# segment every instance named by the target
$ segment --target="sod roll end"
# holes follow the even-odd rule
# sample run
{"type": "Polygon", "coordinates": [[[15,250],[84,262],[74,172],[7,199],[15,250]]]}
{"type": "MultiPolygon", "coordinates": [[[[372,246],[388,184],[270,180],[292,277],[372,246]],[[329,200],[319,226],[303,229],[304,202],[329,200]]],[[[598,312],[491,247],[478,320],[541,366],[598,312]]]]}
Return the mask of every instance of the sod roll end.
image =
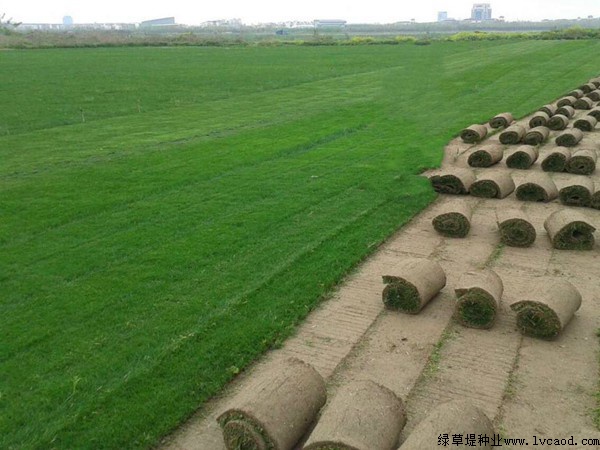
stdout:
{"type": "Polygon", "coordinates": [[[556,145],[560,146],[569,147],[573,147],[579,143],[583,138],[583,132],[579,129],[575,128],[571,128],[564,131],[557,136],[555,140],[556,145]]]}
{"type": "Polygon", "coordinates": [[[542,161],[541,166],[543,171],[550,172],[562,172],[566,171],[567,163],[571,156],[571,152],[569,148],[563,147],[555,147],[546,155],[542,161]]]}
{"type": "Polygon", "coordinates": [[[561,250],[592,250],[595,241],[594,236],[595,227],[589,223],[588,219],[578,211],[567,209],[562,209],[555,212],[548,217],[544,223],[545,228],[554,248],[561,250]]]}
{"type": "Polygon", "coordinates": [[[474,167],[489,167],[499,162],[503,158],[504,150],[503,145],[494,144],[488,144],[477,148],[470,154],[468,158],[468,162],[469,166],[474,167]]]}
{"type": "Polygon", "coordinates": [[[439,233],[445,236],[450,237],[463,238],[467,236],[470,230],[471,225],[472,209],[465,201],[455,201],[445,203],[438,214],[434,218],[432,222],[434,229],[439,233]]]}
{"type": "Polygon", "coordinates": [[[497,208],[496,213],[498,226],[502,243],[512,247],[530,247],[535,241],[537,233],[529,218],[526,213],[518,209],[510,208],[497,208]]]}
{"type": "Polygon", "coordinates": [[[506,197],[514,191],[515,187],[514,181],[508,172],[504,170],[490,170],[480,174],[478,178],[471,186],[471,195],[483,198],[497,198],[501,199],[506,197]]]}
{"type": "Polygon", "coordinates": [[[596,149],[587,148],[583,148],[572,153],[571,157],[566,164],[566,169],[568,173],[583,175],[592,175],[596,169],[597,157],[596,149]]]}
{"type": "Polygon", "coordinates": [[[568,206],[574,206],[587,207],[591,206],[592,201],[592,197],[594,193],[594,185],[590,178],[585,176],[579,176],[577,177],[572,177],[568,182],[563,185],[559,191],[559,198],[562,203],[568,206]]]}
{"type": "Polygon", "coordinates": [[[474,173],[471,169],[453,168],[441,173],[434,175],[429,178],[434,190],[439,193],[455,195],[463,195],[468,194],[471,186],[476,178],[474,173]]]}
{"type": "Polygon", "coordinates": [[[383,303],[388,309],[397,310],[407,313],[416,314],[432,299],[433,299],[446,284],[446,276],[441,266],[435,261],[422,258],[409,258],[401,261],[385,275],[383,275],[383,281],[386,285],[382,294],[383,303]]]}
{"type": "Polygon", "coordinates": [[[279,450],[291,450],[312,423],[326,399],[325,381],[316,370],[302,361],[295,358],[290,358],[260,376],[252,386],[238,394],[234,400],[232,406],[219,416],[217,420],[222,430],[227,450],[252,449],[279,450]]]}
{"type": "Polygon", "coordinates": [[[552,130],[565,130],[569,123],[569,118],[561,114],[556,114],[549,119],[547,123],[547,127],[552,130]]]}
{"type": "Polygon", "coordinates": [[[521,142],[525,135],[526,131],[525,127],[517,124],[513,124],[502,132],[500,133],[499,138],[501,144],[508,145],[512,145],[517,144],[521,142]]]}
{"type": "Polygon", "coordinates": [[[558,190],[554,182],[547,174],[542,172],[543,173],[535,173],[530,176],[528,180],[521,184],[516,189],[515,194],[518,200],[524,201],[541,202],[548,202],[558,198],[558,190]]]}
{"type": "Polygon", "coordinates": [[[507,153],[506,160],[506,165],[510,168],[525,170],[530,168],[537,159],[539,155],[539,150],[531,145],[522,145],[511,150],[507,153]]]}
{"type": "Polygon", "coordinates": [[[484,125],[478,124],[474,124],[462,130],[460,134],[461,139],[466,143],[476,143],[480,141],[486,137],[487,133],[487,127],[484,125]]]}
{"type": "Polygon", "coordinates": [[[493,271],[489,269],[466,272],[460,278],[456,286],[455,291],[457,299],[454,316],[456,320],[464,326],[472,328],[485,329],[491,328],[495,320],[499,306],[503,291],[503,283],[499,276],[493,271]]]}
{"type": "Polygon", "coordinates": [[[514,119],[511,113],[507,112],[505,113],[501,113],[493,117],[489,122],[490,127],[495,129],[500,128],[507,128],[514,120],[514,119]]]}

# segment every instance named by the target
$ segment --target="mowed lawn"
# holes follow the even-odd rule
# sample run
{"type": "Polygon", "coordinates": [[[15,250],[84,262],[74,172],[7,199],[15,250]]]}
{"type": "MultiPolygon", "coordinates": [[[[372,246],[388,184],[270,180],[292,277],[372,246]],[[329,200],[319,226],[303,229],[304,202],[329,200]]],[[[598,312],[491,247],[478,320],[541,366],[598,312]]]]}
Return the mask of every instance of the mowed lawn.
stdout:
{"type": "Polygon", "coordinates": [[[0,254],[0,449],[129,449],[153,446],[262,352],[279,344],[355,265],[436,196],[419,172],[439,164],[444,144],[463,127],[508,110],[521,117],[598,74],[600,42],[524,42],[498,43],[438,43],[428,46],[403,45],[393,46],[238,48],[139,48],[0,51],[0,254]]]}

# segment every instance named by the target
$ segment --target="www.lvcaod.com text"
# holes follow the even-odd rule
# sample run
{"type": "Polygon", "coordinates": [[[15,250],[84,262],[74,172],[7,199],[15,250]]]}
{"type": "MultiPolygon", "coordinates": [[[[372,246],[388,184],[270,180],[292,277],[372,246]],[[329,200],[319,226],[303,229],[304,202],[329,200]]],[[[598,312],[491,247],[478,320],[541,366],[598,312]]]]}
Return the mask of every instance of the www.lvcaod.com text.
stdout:
{"type": "Polygon", "coordinates": [[[526,446],[562,446],[566,447],[587,446],[600,448],[600,439],[596,438],[581,438],[577,439],[573,436],[566,438],[558,438],[542,437],[534,435],[530,438],[509,438],[503,437],[499,434],[495,434],[490,436],[478,434],[465,434],[467,435],[447,433],[438,435],[438,446],[443,447],[454,447],[461,446],[484,447],[489,446],[493,447],[526,446]]]}

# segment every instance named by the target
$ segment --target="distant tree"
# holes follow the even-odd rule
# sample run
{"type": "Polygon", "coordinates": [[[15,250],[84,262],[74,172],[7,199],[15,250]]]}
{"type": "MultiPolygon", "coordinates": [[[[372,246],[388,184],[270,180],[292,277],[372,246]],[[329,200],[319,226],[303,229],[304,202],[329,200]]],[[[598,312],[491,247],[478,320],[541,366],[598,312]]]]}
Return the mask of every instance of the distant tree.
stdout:
{"type": "Polygon", "coordinates": [[[0,13],[0,34],[12,34],[19,25],[21,25],[21,22],[14,22],[12,18],[6,18],[6,13],[0,13]]]}

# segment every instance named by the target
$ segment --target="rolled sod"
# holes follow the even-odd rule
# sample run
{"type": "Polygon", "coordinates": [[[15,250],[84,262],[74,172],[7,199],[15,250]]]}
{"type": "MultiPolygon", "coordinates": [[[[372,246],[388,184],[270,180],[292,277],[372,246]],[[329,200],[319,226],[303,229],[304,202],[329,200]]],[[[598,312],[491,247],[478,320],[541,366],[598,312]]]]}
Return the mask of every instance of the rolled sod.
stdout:
{"type": "Polygon", "coordinates": [[[582,140],[583,136],[583,132],[575,127],[570,129],[566,130],[561,133],[556,137],[555,142],[558,146],[571,147],[575,146],[582,140]]]}
{"type": "Polygon", "coordinates": [[[309,365],[295,358],[289,358],[257,380],[252,387],[239,393],[233,400],[233,406],[220,415],[217,420],[222,429],[225,445],[228,450],[268,450],[291,450],[308,429],[326,400],[326,393],[324,380],[318,372],[309,365]]]}
{"type": "Polygon", "coordinates": [[[510,306],[517,313],[517,326],[523,334],[534,337],[550,339],[556,337],[570,321],[576,311],[580,308],[582,300],[580,293],[572,284],[564,280],[552,278],[545,278],[536,284],[524,300],[515,303],[510,306]]]}
{"type": "Polygon", "coordinates": [[[561,130],[565,129],[568,125],[569,123],[569,119],[568,117],[561,114],[556,114],[549,119],[547,123],[548,128],[552,130],[561,130]]]}
{"type": "Polygon", "coordinates": [[[556,112],[558,108],[555,105],[551,104],[546,104],[539,109],[539,111],[545,112],[548,116],[548,117],[552,117],[556,112]]]}
{"type": "Polygon", "coordinates": [[[468,164],[472,167],[489,167],[499,162],[502,158],[504,153],[504,149],[502,145],[496,144],[488,144],[477,148],[469,155],[468,160],[468,164]]]}
{"type": "Polygon", "coordinates": [[[504,170],[492,170],[481,173],[475,182],[471,186],[471,194],[476,197],[487,198],[497,198],[501,199],[506,197],[514,191],[515,187],[514,181],[508,172],[504,170]]]}
{"type": "Polygon", "coordinates": [[[594,183],[586,176],[572,177],[559,191],[559,198],[562,203],[569,206],[578,206],[587,207],[591,206],[592,198],[594,191],[594,183]]]}
{"type": "Polygon", "coordinates": [[[577,101],[577,98],[572,96],[566,96],[558,100],[557,105],[559,108],[565,106],[569,106],[573,107],[575,102],[577,101]]]}
{"type": "Polygon", "coordinates": [[[600,90],[596,89],[590,92],[585,95],[586,97],[591,99],[592,101],[596,102],[600,101],[600,90]]]}
{"type": "Polygon", "coordinates": [[[532,173],[527,181],[519,185],[516,189],[516,195],[517,199],[522,201],[543,202],[548,202],[558,197],[558,191],[556,186],[552,179],[545,173],[532,173]]]}
{"type": "Polygon", "coordinates": [[[541,164],[542,170],[549,172],[562,172],[566,171],[567,163],[571,156],[571,152],[568,148],[564,147],[556,147],[544,158],[541,164]]]}
{"type": "Polygon", "coordinates": [[[478,124],[474,124],[462,130],[460,134],[461,139],[466,143],[475,143],[480,141],[486,137],[487,133],[487,127],[484,125],[478,124]]]}
{"type": "Polygon", "coordinates": [[[575,210],[567,209],[562,209],[550,215],[543,224],[552,243],[553,248],[561,250],[591,250],[594,245],[594,234],[595,229],[581,213],[575,210]]]}
{"type": "Polygon", "coordinates": [[[511,168],[520,169],[529,169],[533,163],[537,160],[539,155],[539,151],[537,148],[530,145],[522,145],[511,150],[507,154],[506,161],[506,165],[511,168]]]}
{"type": "Polygon", "coordinates": [[[572,106],[566,105],[565,106],[559,107],[556,112],[556,114],[560,114],[565,116],[569,118],[569,119],[573,117],[575,113],[575,110],[572,106]]]}
{"type": "Polygon", "coordinates": [[[522,140],[525,135],[526,131],[525,127],[520,125],[514,124],[507,128],[507,129],[500,133],[499,137],[500,143],[507,145],[513,145],[518,143],[522,140]]]}
{"type": "MultiPolygon", "coordinates": [[[[440,435],[448,434],[452,443],[452,435],[494,436],[494,429],[492,423],[482,410],[465,400],[453,400],[439,406],[429,413],[413,430],[402,445],[399,450],[430,450],[441,448],[437,444],[440,435]]],[[[472,449],[465,439],[462,444],[449,446],[455,449],[472,449]]],[[[484,444],[478,444],[477,449],[492,449],[491,442],[484,444]]]]}
{"type": "Polygon", "coordinates": [[[588,83],[581,85],[578,89],[582,91],[582,92],[586,94],[590,92],[591,92],[597,88],[595,84],[591,82],[588,82],[588,83]]]}
{"type": "Polygon", "coordinates": [[[567,163],[566,168],[567,172],[582,175],[590,175],[596,170],[597,154],[595,149],[585,149],[581,149],[573,152],[571,157],[567,163]]]}
{"type": "Polygon", "coordinates": [[[538,145],[544,142],[548,138],[550,131],[546,126],[539,126],[529,130],[525,135],[523,139],[523,143],[529,145],[538,145]]]}
{"type": "Polygon", "coordinates": [[[598,190],[592,195],[591,199],[591,203],[590,206],[595,209],[599,209],[600,211],[600,190],[598,190]]]}
{"type": "Polygon", "coordinates": [[[433,299],[446,284],[446,276],[440,265],[435,261],[422,258],[408,258],[401,261],[391,269],[391,275],[382,275],[383,281],[386,285],[382,293],[382,299],[384,304],[388,309],[397,310],[407,313],[416,314],[432,299],[433,299]]]}
{"type": "Polygon", "coordinates": [[[540,126],[546,126],[547,123],[550,117],[546,112],[542,111],[538,111],[533,115],[529,121],[529,126],[530,128],[534,128],[540,126]]]}
{"type": "Polygon", "coordinates": [[[435,230],[444,236],[462,238],[467,236],[470,230],[470,222],[472,215],[471,207],[465,201],[455,201],[446,203],[439,214],[433,219],[432,223],[435,230]]]}
{"type": "Polygon", "coordinates": [[[594,102],[590,98],[586,97],[583,97],[578,99],[574,102],[573,107],[578,110],[589,110],[594,106],[594,102]]]}
{"type": "Polygon", "coordinates": [[[496,216],[502,243],[512,247],[529,247],[535,242],[536,236],[536,231],[529,218],[526,213],[518,209],[510,208],[498,208],[496,211],[496,216]]]}
{"type": "Polygon", "coordinates": [[[574,122],[573,126],[578,129],[585,132],[593,131],[598,121],[596,118],[590,115],[585,116],[578,119],[574,122]]]}
{"type": "Polygon", "coordinates": [[[490,127],[495,129],[498,128],[505,128],[509,126],[514,120],[512,114],[508,112],[502,113],[497,115],[490,119],[489,123],[490,127]]]}
{"type": "Polygon", "coordinates": [[[439,193],[457,195],[463,195],[468,194],[471,186],[476,178],[474,173],[471,169],[453,168],[445,171],[439,174],[434,175],[429,178],[430,181],[434,190],[439,193]]]}
{"type": "Polygon", "coordinates": [[[588,112],[587,115],[592,116],[598,120],[600,120],[600,107],[595,107],[588,112]]]}
{"type": "Polygon", "coordinates": [[[589,83],[593,84],[596,88],[600,88],[600,77],[596,77],[589,80],[589,83]]]}
{"type": "Polygon", "coordinates": [[[486,270],[466,272],[460,278],[456,286],[455,291],[457,299],[454,316],[458,322],[467,327],[485,329],[491,328],[496,317],[503,291],[503,283],[499,276],[492,270],[486,268],[486,270]]]}
{"type": "Polygon", "coordinates": [[[574,89],[574,90],[568,93],[567,96],[571,96],[577,98],[577,99],[583,97],[585,92],[583,90],[579,89],[574,89]]]}
{"type": "Polygon", "coordinates": [[[302,450],[354,450],[359,449],[388,450],[397,449],[400,434],[406,422],[406,415],[403,403],[392,391],[371,381],[355,381],[341,387],[324,409],[316,426],[302,450]]]}

